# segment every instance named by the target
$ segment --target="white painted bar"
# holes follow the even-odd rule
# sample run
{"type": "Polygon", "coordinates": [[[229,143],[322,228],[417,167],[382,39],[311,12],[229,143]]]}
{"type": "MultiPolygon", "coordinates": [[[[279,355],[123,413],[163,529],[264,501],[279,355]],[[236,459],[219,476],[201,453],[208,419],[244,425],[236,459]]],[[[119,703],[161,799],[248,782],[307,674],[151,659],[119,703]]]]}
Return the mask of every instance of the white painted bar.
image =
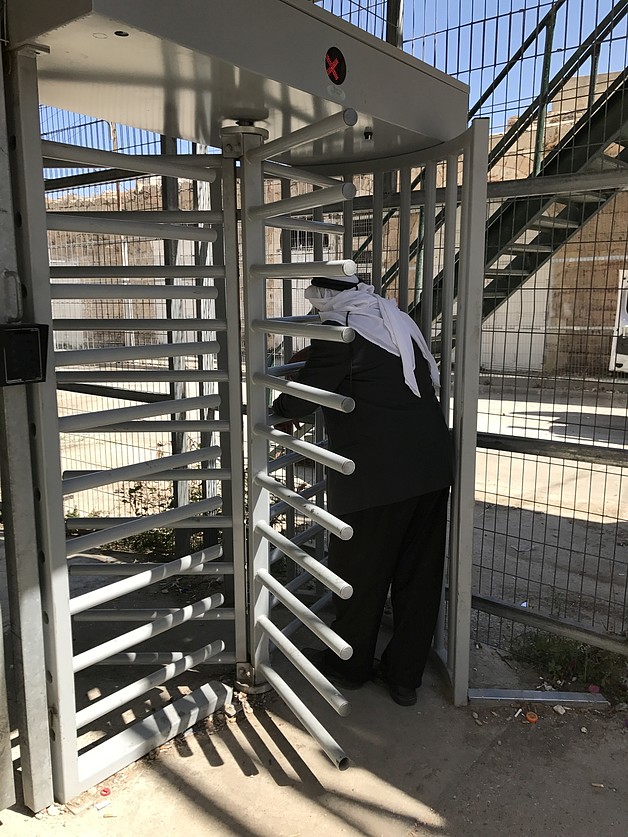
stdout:
{"type": "Polygon", "coordinates": [[[208,285],[131,285],[127,284],[111,285],[106,284],[64,283],[52,282],[50,289],[51,299],[216,299],[218,294],[217,287],[208,285]]]}
{"type": "Polygon", "coordinates": [[[264,220],[286,214],[293,214],[353,199],[356,193],[355,185],[348,183],[342,183],[335,186],[317,190],[281,200],[252,207],[248,211],[248,217],[252,220],[264,220]]]}
{"type": "Polygon", "coordinates": [[[133,172],[167,176],[202,181],[210,183],[216,179],[216,171],[199,166],[190,167],[172,162],[173,156],[165,160],[159,155],[134,155],[79,146],[43,140],[41,144],[42,148],[42,157],[60,161],[84,164],[89,167],[120,168],[133,172]]]}
{"type": "Polygon", "coordinates": [[[357,263],[351,259],[342,259],[342,260],[303,262],[294,262],[271,264],[253,264],[249,269],[249,273],[252,278],[308,278],[321,277],[328,278],[354,276],[357,271],[357,263]]]}
{"type": "Polygon", "coordinates": [[[345,717],[350,714],[351,706],[344,696],[331,683],[279,629],[270,619],[261,615],[258,620],[259,626],[273,643],[340,716],[345,717]]]}
{"type": "Polygon", "coordinates": [[[217,545],[212,548],[188,555],[170,562],[152,567],[130,577],[126,577],[118,581],[74,597],[70,598],[70,615],[75,615],[156,583],[195,568],[222,556],[222,545],[217,545]]]}
{"type": "Polygon", "coordinates": [[[355,469],[355,464],[352,460],[318,446],[293,437],[290,434],[259,424],[254,427],[255,434],[264,438],[269,441],[287,448],[301,454],[341,473],[348,475],[353,473],[355,469]]]}
{"type": "Polygon", "coordinates": [[[150,319],[146,318],[118,319],[93,319],[71,318],[69,319],[53,319],[53,326],[56,330],[65,331],[154,331],[176,332],[211,331],[226,331],[226,321],[220,320],[189,318],[168,318],[150,319]]]}
{"type": "Polygon", "coordinates": [[[221,639],[205,646],[175,662],[169,664],[147,676],[136,681],[91,704],[76,713],[76,728],[80,729],[95,720],[119,708],[128,702],[163,684],[169,680],[185,672],[191,668],[203,664],[224,650],[225,644],[221,639]]]}
{"type": "Polygon", "coordinates": [[[349,768],[349,760],[343,750],[289,686],[285,682],[270,666],[261,662],[258,666],[260,671],[290,709],[307,731],[320,745],[330,759],[341,771],[349,768]]]}
{"type": "Polygon", "coordinates": [[[311,576],[317,579],[327,588],[344,600],[349,599],[353,593],[353,587],[335,573],[297,546],[290,540],[266,523],[259,522],[256,528],[266,539],[306,571],[311,576]]]}
{"type": "Polygon", "coordinates": [[[82,475],[64,478],[62,488],[64,495],[118,482],[152,476],[156,478],[165,479],[162,472],[178,466],[182,467],[204,460],[212,460],[221,456],[222,452],[220,446],[213,446],[187,452],[145,461],[112,469],[95,470],[82,475]]]}
{"type": "MultiPolygon", "coordinates": [[[[285,179],[292,181],[306,183],[324,188],[337,185],[340,181],[334,178],[324,175],[315,173],[298,167],[266,161],[263,167],[264,173],[267,177],[285,179]]],[[[262,147],[262,149],[268,149],[268,144],[262,147]]]]}
{"type": "Polygon", "coordinates": [[[352,527],[326,510],[301,498],[297,493],[287,488],[273,478],[264,473],[258,473],[255,477],[255,482],[273,494],[286,502],[292,507],[300,511],[310,519],[321,524],[326,529],[342,540],[349,540],[353,534],[352,527]]]}
{"type": "Polygon", "coordinates": [[[189,411],[203,408],[216,409],[220,404],[220,395],[210,395],[191,398],[162,401],[141,405],[67,416],[58,419],[60,432],[80,432],[85,429],[97,427],[103,424],[110,423],[117,424],[122,421],[170,414],[179,414],[189,411]]]}
{"type": "Polygon", "coordinates": [[[75,673],[105,660],[113,654],[120,652],[171,629],[188,621],[194,616],[221,605],[225,599],[221,593],[213,595],[181,608],[176,612],[125,633],[101,644],[78,654],[73,657],[73,669],[75,673]]]}
{"type": "Polygon", "coordinates": [[[74,213],[52,212],[46,212],[47,230],[77,232],[107,235],[123,235],[133,237],[143,237],[174,240],[183,240],[213,242],[217,239],[217,230],[210,228],[202,228],[191,226],[149,222],[130,221],[119,219],[93,218],[74,213]]]}
{"type": "Polygon", "coordinates": [[[352,398],[323,390],[293,381],[285,381],[276,377],[257,373],[253,377],[254,382],[267,387],[311,402],[317,405],[324,406],[345,413],[351,412],[356,405],[352,398]]]}
{"type": "Polygon", "coordinates": [[[351,343],[355,337],[355,332],[351,327],[331,326],[314,323],[299,323],[287,320],[277,319],[265,319],[263,320],[253,320],[250,327],[254,330],[272,334],[288,336],[295,336],[336,342],[351,343]]]}
{"type": "MultiPolygon", "coordinates": [[[[218,511],[222,505],[222,499],[217,497],[203,500],[153,515],[124,519],[125,522],[111,526],[106,526],[107,518],[99,520],[99,528],[91,533],[66,540],[66,557],[71,557],[94,547],[147,531],[160,528],[170,528],[173,523],[184,521],[189,524],[186,528],[194,529],[193,515],[218,511]],[[105,528],[100,528],[104,524],[105,528]]],[[[79,521],[72,521],[78,526],[79,521]]]]}
{"type": "Polygon", "coordinates": [[[295,131],[287,135],[268,142],[250,150],[246,154],[247,163],[259,163],[272,158],[306,143],[321,139],[334,133],[355,126],[358,120],[358,115],[354,109],[348,108],[344,110],[295,131]]]}
{"type": "Polygon", "coordinates": [[[311,232],[314,234],[327,234],[340,236],[344,235],[345,229],[343,225],[334,224],[320,221],[298,218],[294,218],[287,216],[279,216],[267,220],[265,224],[268,227],[290,230],[299,230],[311,232]]]}
{"type": "Polygon", "coordinates": [[[51,280],[60,279],[136,279],[173,278],[177,279],[190,278],[225,278],[225,268],[221,265],[141,265],[119,266],[104,265],[100,266],[53,266],[48,269],[51,280]]]}
{"type": "Polygon", "coordinates": [[[208,341],[204,342],[193,342],[114,347],[98,349],[74,350],[58,351],[54,352],[54,361],[56,367],[89,363],[105,363],[132,360],[197,355],[217,354],[220,347],[218,341],[208,341]]]}
{"type": "Polygon", "coordinates": [[[268,590],[314,634],[331,650],[342,660],[347,660],[351,657],[353,652],[351,646],[317,616],[312,613],[310,609],[291,593],[267,571],[260,568],[256,573],[256,579],[268,590]]]}

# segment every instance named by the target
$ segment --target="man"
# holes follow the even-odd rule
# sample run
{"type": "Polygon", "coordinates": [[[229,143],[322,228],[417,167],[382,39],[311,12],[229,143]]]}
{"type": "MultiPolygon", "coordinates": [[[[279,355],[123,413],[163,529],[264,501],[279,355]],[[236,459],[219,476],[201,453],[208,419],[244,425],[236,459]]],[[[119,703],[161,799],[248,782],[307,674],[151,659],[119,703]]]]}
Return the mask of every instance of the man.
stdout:
{"type": "MultiPolygon", "coordinates": [[[[335,613],[334,630],[354,648],[352,658],[342,662],[331,651],[307,652],[324,673],[345,688],[358,688],[371,678],[379,627],[390,587],[394,630],[381,658],[379,673],[397,704],[414,706],[431,644],[439,608],[444,560],[449,486],[452,481],[452,450],[450,436],[433,387],[440,381],[437,366],[417,325],[391,301],[376,295],[372,287],[353,277],[343,279],[314,279],[304,294],[324,323],[353,327],[356,338],[351,344],[313,340],[306,364],[295,378],[298,382],[353,397],[356,409],[347,414],[323,407],[330,449],[353,460],[356,467],[352,476],[328,470],[328,509],[353,527],[354,537],[347,542],[330,535],[328,566],[354,587],[354,595],[346,601],[334,596],[335,613]]],[[[276,415],[295,420],[313,411],[311,403],[283,393],[272,405],[276,415]]]]}

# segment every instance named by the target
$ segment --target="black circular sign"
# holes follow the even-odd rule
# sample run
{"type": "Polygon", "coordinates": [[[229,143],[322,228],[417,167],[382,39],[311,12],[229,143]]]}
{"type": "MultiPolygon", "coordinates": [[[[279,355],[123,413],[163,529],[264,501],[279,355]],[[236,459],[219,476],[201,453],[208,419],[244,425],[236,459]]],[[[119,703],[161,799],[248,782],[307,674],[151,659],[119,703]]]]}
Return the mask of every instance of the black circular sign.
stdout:
{"type": "Polygon", "coordinates": [[[335,47],[328,48],[325,58],[325,67],[327,75],[331,82],[336,85],[340,85],[345,81],[347,68],[345,59],[341,51],[335,47]]]}

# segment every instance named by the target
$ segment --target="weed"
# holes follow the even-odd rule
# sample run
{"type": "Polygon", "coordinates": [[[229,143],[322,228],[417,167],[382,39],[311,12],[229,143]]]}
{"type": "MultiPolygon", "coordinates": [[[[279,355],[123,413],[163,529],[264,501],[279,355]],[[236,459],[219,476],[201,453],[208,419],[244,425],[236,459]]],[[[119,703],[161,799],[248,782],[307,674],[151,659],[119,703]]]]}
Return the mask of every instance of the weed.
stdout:
{"type": "Polygon", "coordinates": [[[534,667],[547,681],[557,688],[568,690],[584,688],[591,684],[599,686],[602,693],[612,703],[628,700],[628,658],[622,655],[586,645],[573,640],[540,631],[536,632],[531,631],[514,638],[510,649],[513,658],[534,667]]]}

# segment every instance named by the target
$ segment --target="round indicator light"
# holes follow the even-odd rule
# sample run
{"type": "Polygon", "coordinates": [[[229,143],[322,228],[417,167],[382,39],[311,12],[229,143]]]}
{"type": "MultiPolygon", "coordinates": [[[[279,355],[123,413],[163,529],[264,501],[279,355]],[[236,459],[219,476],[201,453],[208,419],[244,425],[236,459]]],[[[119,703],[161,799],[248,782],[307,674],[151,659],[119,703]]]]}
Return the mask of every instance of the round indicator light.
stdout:
{"type": "Polygon", "coordinates": [[[333,84],[337,85],[341,85],[344,81],[346,77],[347,68],[344,56],[340,50],[334,46],[328,49],[325,58],[325,69],[328,77],[333,84]]]}

